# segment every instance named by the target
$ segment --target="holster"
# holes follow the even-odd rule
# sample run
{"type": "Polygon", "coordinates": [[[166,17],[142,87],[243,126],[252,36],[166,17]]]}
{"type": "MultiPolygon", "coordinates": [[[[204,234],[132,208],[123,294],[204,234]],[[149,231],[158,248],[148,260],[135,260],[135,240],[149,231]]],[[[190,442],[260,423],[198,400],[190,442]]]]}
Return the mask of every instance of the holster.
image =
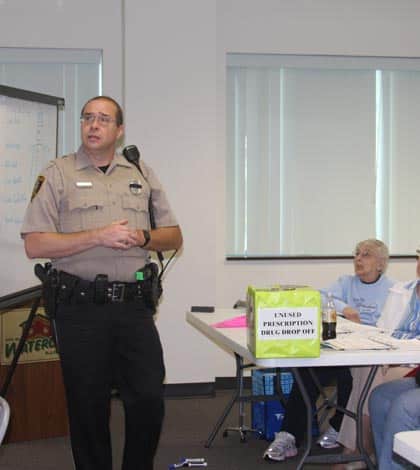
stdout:
{"type": "Polygon", "coordinates": [[[57,300],[59,281],[59,274],[56,269],[53,269],[51,263],[46,263],[44,266],[38,263],[34,268],[35,275],[39,278],[42,284],[42,296],[44,305],[44,309],[47,316],[49,318],[52,330],[52,335],[56,348],[57,352],[59,352],[59,348],[57,332],[55,321],[57,306],[57,300]]]}
{"type": "Polygon", "coordinates": [[[143,299],[147,306],[156,309],[163,291],[161,280],[159,273],[159,269],[156,263],[150,262],[137,272],[143,272],[143,280],[139,282],[141,282],[141,290],[143,299]]]}
{"type": "Polygon", "coordinates": [[[34,270],[35,274],[40,280],[42,284],[42,295],[44,304],[44,308],[47,315],[50,319],[55,319],[56,312],[57,308],[57,301],[59,282],[59,274],[56,269],[52,268],[51,263],[46,263],[44,266],[38,263],[35,266],[34,270]]]}

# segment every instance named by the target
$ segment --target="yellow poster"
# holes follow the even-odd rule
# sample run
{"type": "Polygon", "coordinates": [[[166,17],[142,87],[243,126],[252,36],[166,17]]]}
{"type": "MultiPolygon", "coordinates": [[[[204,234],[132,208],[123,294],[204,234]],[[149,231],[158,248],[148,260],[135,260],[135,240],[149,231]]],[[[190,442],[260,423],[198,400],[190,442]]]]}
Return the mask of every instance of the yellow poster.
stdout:
{"type": "MultiPolygon", "coordinates": [[[[58,360],[59,358],[54,344],[50,322],[46,316],[43,308],[39,308],[34,318],[31,326],[22,352],[18,364],[58,360]]],[[[21,336],[31,310],[27,308],[21,308],[0,313],[1,319],[1,342],[0,363],[8,366],[11,362],[17,349],[21,336]]]]}

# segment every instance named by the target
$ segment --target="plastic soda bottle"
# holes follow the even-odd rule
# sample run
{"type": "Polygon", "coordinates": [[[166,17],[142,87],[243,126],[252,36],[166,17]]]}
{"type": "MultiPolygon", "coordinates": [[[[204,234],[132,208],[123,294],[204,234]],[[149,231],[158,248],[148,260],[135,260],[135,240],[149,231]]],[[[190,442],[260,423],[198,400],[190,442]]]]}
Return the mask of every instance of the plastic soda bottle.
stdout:
{"type": "Polygon", "coordinates": [[[322,315],[322,339],[325,340],[332,339],[336,338],[336,309],[334,301],[331,293],[330,292],[327,294],[327,298],[323,306],[322,315]]]}

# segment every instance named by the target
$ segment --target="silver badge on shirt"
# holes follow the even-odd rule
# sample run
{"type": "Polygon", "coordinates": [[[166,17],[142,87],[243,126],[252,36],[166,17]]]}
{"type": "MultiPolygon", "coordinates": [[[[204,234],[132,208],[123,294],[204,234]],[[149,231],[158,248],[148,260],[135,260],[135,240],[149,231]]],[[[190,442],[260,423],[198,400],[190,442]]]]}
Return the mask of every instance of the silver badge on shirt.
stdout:
{"type": "Polygon", "coordinates": [[[137,195],[138,195],[141,193],[142,185],[140,180],[131,180],[129,183],[129,187],[132,194],[137,195]]]}

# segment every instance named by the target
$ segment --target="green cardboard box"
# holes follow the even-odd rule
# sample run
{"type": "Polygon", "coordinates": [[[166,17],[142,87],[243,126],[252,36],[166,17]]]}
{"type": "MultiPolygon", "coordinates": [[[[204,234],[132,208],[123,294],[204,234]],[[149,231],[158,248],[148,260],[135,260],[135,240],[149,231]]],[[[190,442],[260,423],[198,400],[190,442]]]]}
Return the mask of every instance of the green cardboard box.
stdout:
{"type": "Polygon", "coordinates": [[[257,288],[249,285],[247,295],[247,342],[249,350],[258,358],[307,357],[320,357],[321,308],[321,299],[319,291],[306,286],[281,286],[269,288],[257,288]]]}

